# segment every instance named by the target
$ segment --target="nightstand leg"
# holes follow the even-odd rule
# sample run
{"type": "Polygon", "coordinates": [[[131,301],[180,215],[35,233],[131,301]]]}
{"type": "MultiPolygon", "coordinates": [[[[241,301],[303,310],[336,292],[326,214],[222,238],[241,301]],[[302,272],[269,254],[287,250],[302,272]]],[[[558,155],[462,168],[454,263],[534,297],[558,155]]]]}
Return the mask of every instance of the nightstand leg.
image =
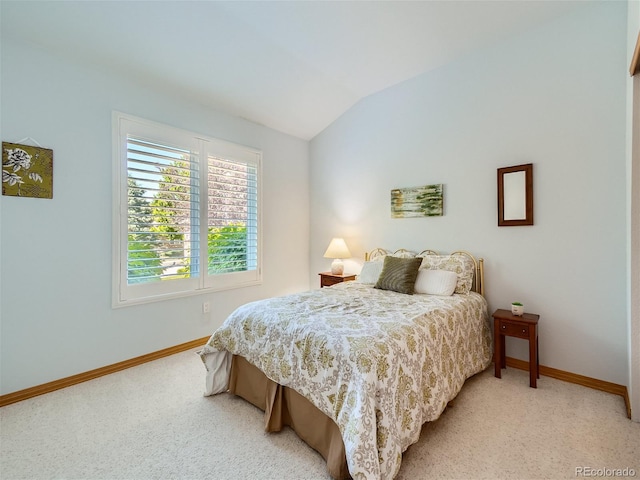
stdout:
{"type": "Polygon", "coordinates": [[[503,349],[501,349],[501,337],[503,338],[499,331],[499,322],[496,320],[494,323],[494,376],[497,378],[501,378],[501,368],[503,352],[503,349]]]}
{"type": "Polygon", "coordinates": [[[500,335],[501,355],[501,368],[507,369],[506,368],[506,336],[504,335],[500,335]]]}
{"type": "Polygon", "coordinates": [[[537,340],[537,333],[535,328],[530,328],[529,349],[529,359],[530,381],[530,388],[537,388],[538,369],[537,340]]]}
{"type": "Polygon", "coordinates": [[[540,378],[539,361],[539,347],[537,333],[536,336],[536,349],[537,367],[537,376],[538,380],[540,378]]]}

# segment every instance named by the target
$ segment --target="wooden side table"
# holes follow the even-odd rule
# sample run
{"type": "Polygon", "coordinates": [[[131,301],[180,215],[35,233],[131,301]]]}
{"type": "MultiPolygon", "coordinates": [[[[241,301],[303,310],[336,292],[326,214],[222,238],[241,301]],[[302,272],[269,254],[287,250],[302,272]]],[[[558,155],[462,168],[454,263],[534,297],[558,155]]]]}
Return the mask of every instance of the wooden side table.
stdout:
{"type": "Polygon", "coordinates": [[[499,309],[493,313],[494,323],[494,353],[495,377],[501,378],[501,369],[506,368],[505,339],[506,336],[528,339],[529,343],[529,361],[530,383],[530,388],[537,388],[537,380],[539,376],[538,337],[538,326],[539,314],[524,313],[523,316],[515,316],[509,310],[499,309]]]}
{"type": "Polygon", "coordinates": [[[356,274],[342,274],[338,275],[327,272],[323,272],[319,273],[320,277],[320,284],[321,288],[327,286],[329,286],[347,281],[351,281],[356,279],[356,274]]]}

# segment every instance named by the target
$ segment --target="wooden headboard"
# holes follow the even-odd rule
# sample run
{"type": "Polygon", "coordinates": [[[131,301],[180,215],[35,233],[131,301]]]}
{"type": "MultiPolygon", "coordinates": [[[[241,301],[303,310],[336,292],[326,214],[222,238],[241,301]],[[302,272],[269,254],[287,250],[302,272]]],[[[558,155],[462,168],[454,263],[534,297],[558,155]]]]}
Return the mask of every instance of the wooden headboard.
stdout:
{"type": "MultiPolygon", "coordinates": [[[[416,253],[410,250],[400,249],[393,252],[382,248],[376,248],[369,252],[365,252],[365,261],[373,261],[382,258],[387,255],[392,255],[398,257],[410,258],[418,256],[423,257],[429,255],[439,255],[439,253],[433,250],[424,250],[419,253],[416,253]]],[[[472,287],[472,290],[484,296],[484,260],[481,258],[477,258],[467,251],[459,250],[446,255],[462,255],[467,257],[473,262],[474,268],[474,279],[472,287]]]]}

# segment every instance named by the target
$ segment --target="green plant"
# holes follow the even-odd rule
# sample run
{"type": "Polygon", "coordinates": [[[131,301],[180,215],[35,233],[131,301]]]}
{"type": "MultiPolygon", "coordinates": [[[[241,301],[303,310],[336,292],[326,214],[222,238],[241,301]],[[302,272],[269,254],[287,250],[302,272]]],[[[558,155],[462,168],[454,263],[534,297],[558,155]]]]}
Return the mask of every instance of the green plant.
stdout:
{"type": "Polygon", "coordinates": [[[128,257],[127,266],[128,272],[127,276],[128,284],[143,283],[157,280],[162,271],[162,262],[155,250],[153,244],[138,238],[136,234],[128,233],[128,257]]]}
{"type": "MultiPolygon", "coordinates": [[[[232,223],[228,225],[220,227],[208,227],[208,274],[212,275],[224,273],[245,271],[247,268],[247,229],[245,225],[232,223]]],[[[179,269],[177,273],[183,275],[185,278],[189,276],[190,268],[190,258],[185,258],[185,267],[179,269]]]]}
{"type": "Polygon", "coordinates": [[[218,228],[209,227],[208,232],[208,254],[209,264],[208,271],[210,275],[219,273],[223,273],[243,271],[247,270],[247,229],[245,225],[232,223],[218,228]]]}
{"type": "Polygon", "coordinates": [[[520,302],[512,302],[512,305],[517,306],[522,306],[524,305],[520,302]]]}

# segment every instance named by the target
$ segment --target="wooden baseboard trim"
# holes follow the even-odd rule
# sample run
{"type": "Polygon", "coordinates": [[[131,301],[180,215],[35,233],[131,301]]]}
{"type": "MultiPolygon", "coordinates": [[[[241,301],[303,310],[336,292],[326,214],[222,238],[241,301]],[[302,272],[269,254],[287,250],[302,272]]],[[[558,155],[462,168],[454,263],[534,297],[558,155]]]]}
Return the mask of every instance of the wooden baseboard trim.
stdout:
{"type": "MultiPolygon", "coordinates": [[[[22,390],[0,396],[0,407],[21,401],[113,373],[145,363],[178,353],[202,346],[208,341],[209,337],[204,337],[198,339],[110,365],[22,390]]],[[[541,365],[538,372],[542,375],[614,394],[622,396],[626,407],[628,418],[631,418],[631,406],[628,391],[626,386],[596,379],[541,365]]],[[[506,356],[506,364],[510,367],[528,371],[530,364],[526,361],[506,356]]]]}
{"type": "MultiPolygon", "coordinates": [[[[624,400],[627,412],[627,416],[631,419],[631,404],[626,386],[613,383],[549,367],[540,365],[539,370],[540,375],[542,375],[606,392],[622,396],[624,400]]],[[[528,371],[530,362],[510,357],[506,357],[506,366],[528,371]]]]}
{"type": "Polygon", "coordinates": [[[103,367],[29,388],[0,396],[0,407],[21,401],[90,380],[149,362],[158,359],[205,345],[210,337],[205,337],[194,340],[161,350],[127,360],[103,367]]]}

